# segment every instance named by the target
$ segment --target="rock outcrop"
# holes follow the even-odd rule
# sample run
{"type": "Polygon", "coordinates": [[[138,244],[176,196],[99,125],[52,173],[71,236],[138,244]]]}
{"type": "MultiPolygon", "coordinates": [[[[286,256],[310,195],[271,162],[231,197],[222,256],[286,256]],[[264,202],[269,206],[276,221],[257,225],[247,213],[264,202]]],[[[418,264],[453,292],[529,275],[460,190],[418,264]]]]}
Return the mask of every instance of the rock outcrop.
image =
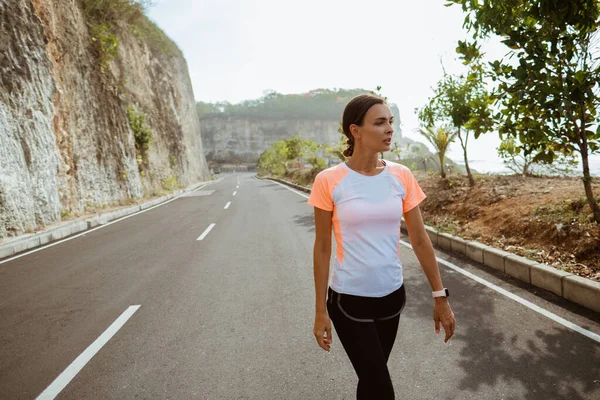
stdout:
{"type": "Polygon", "coordinates": [[[203,137],[203,142],[206,152],[207,160],[219,163],[255,163],[263,151],[270,147],[272,143],[295,136],[299,136],[306,140],[322,143],[334,143],[339,140],[340,134],[337,130],[340,122],[333,120],[303,120],[281,119],[256,119],[237,117],[223,117],[214,115],[201,118],[203,137]]]}
{"type": "MultiPolygon", "coordinates": [[[[338,131],[340,122],[340,118],[322,119],[309,119],[240,117],[215,114],[211,114],[201,117],[203,142],[207,160],[219,163],[256,163],[261,153],[269,148],[274,142],[298,136],[303,139],[326,145],[338,143],[341,135],[338,131]]],[[[398,141],[402,136],[399,122],[395,127],[394,141],[398,141]]]]}
{"type": "Polygon", "coordinates": [[[185,186],[209,178],[187,65],[181,53],[167,54],[152,48],[144,37],[124,24],[110,38],[118,40],[118,54],[105,61],[97,42],[101,38],[93,33],[79,2],[68,0],[43,1],[39,0],[0,0],[0,154],[0,238],[22,234],[58,221],[65,215],[85,212],[86,208],[128,203],[177,186],[185,186]],[[154,137],[145,151],[136,140],[128,109],[144,119],[154,137]]]}

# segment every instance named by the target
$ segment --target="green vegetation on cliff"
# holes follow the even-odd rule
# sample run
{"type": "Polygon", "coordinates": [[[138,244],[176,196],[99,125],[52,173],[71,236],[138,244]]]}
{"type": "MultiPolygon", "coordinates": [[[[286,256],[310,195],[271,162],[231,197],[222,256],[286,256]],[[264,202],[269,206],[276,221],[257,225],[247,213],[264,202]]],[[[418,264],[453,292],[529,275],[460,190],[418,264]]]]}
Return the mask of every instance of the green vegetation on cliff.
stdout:
{"type": "Polygon", "coordinates": [[[153,133],[151,128],[146,121],[146,115],[137,111],[131,104],[127,108],[127,115],[130,126],[133,131],[135,140],[136,149],[142,157],[147,157],[147,153],[152,142],[153,138],[153,133]]]}
{"type": "MultiPolygon", "coordinates": [[[[366,93],[371,93],[371,91],[360,89],[317,89],[301,94],[282,94],[271,90],[258,99],[244,101],[237,104],[226,102],[209,103],[197,102],[197,114],[202,118],[214,116],[261,119],[292,119],[327,120],[341,120],[344,107],[355,96],[366,93]]],[[[400,121],[399,111],[395,104],[389,104],[397,122],[400,121]]]]}
{"type": "Polygon", "coordinates": [[[164,54],[168,56],[177,56],[182,54],[176,44],[153,22],[145,15],[145,11],[152,3],[148,0],[79,0],[80,4],[88,22],[93,38],[98,44],[99,56],[103,71],[110,59],[118,56],[118,48],[119,42],[116,34],[120,28],[129,28],[139,38],[145,42],[152,51],[164,54]]]}

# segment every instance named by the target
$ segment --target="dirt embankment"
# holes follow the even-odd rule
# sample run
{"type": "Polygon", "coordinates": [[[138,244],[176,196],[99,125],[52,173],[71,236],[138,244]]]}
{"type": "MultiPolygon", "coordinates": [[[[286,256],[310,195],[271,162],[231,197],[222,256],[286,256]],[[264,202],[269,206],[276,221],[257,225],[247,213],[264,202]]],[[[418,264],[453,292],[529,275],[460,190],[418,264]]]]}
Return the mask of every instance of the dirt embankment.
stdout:
{"type": "MultiPolygon", "coordinates": [[[[553,177],[524,177],[520,176],[476,175],[476,187],[469,187],[466,176],[452,175],[444,181],[437,175],[416,171],[415,176],[428,198],[420,205],[425,223],[437,229],[469,240],[473,240],[520,255],[593,280],[600,281],[600,225],[593,222],[591,211],[586,201],[582,182],[579,178],[553,177]]],[[[309,170],[295,170],[283,178],[310,187],[316,173],[309,170]]],[[[593,184],[595,197],[600,199],[600,183],[597,179],[593,184]]]]}
{"type": "MultiPolygon", "coordinates": [[[[591,211],[586,201],[582,181],[577,178],[564,178],[481,175],[476,176],[477,186],[470,188],[465,176],[452,176],[445,180],[423,173],[415,173],[416,177],[428,197],[421,206],[426,223],[446,232],[477,241],[521,255],[585,277],[600,281],[600,225],[593,222],[591,211]]],[[[600,199],[600,185],[595,181],[594,186],[595,197],[600,199]]]]}

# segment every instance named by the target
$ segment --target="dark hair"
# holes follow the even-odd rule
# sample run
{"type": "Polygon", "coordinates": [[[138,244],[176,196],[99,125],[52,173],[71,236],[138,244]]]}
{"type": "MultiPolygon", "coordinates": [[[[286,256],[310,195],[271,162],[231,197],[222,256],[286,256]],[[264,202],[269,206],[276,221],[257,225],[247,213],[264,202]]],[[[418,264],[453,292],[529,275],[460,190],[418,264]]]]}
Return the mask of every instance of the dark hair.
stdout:
{"type": "Polygon", "coordinates": [[[354,97],[346,106],[343,113],[342,124],[343,132],[348,139],[347,142],[348,148],[343,153],[344,156],[348,157],[353,154],[354,144],[354,138],[350,131],[350,125],[355,124],[361,127],[364,121],[364,117],[369,109],[376,104],[386,104],[385,100],[377,96],[365,94],[354,97]]]}

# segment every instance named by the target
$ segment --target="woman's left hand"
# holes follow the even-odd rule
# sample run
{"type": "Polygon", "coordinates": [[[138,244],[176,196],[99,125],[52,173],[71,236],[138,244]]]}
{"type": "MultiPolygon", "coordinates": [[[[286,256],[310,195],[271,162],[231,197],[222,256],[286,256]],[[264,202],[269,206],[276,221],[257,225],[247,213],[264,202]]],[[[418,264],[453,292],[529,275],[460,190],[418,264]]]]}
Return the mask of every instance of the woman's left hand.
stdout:
{"type": "Polygon", "coordinates": [[[445,297],[439,297],[435,298],[434,311],[434,316],[435,330],[436,334],[440,334],[440,322],[445,330],[445,336],[444,343],[447,343],[449,339],[453,336],[455,328],[456,323],[454,314],[452,311],[447,298],[445,297]]]}

